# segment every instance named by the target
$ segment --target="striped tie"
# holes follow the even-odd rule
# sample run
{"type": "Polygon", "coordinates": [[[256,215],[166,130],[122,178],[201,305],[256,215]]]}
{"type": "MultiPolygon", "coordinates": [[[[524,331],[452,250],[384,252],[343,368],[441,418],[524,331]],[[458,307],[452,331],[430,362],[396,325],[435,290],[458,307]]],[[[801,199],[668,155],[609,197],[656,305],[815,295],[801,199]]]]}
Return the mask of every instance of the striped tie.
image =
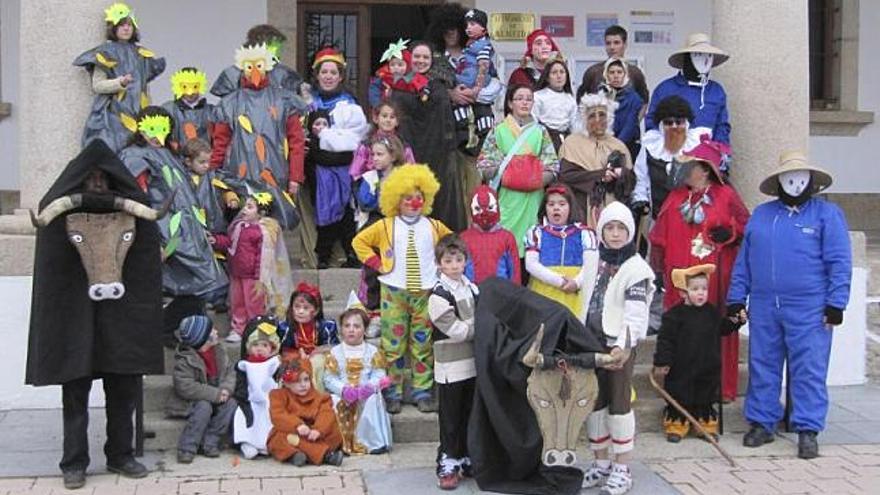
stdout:
{"type": "Polygon", "coordinates": [[[421,291],[422,287],[419,258],[415,245],[415,228],[410,227],[408,231],[406,253],[406,290],[410,292],[417,292],[421,291]]]}

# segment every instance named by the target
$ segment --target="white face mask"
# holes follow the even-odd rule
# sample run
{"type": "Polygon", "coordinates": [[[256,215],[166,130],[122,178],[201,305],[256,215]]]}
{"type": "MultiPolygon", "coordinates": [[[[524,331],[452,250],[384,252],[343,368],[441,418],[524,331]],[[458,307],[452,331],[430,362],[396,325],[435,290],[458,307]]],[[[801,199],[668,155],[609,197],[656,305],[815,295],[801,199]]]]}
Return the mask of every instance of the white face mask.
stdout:
{"type": "Polygon", "coordinates": [[[792,197],[798,197],[803,193],[810,181],[811,176],[811,172],[807,170],[796,170],[794,171],[785,172],[779,175],[778,178],[780,184],[785,193],[792,197]]]}
{"type": "Polygon", "coordinates": [[[714,56],[713,54],[705,53],[691,53],[690,55],[692,63],[699,74],[704,75],[708,75],[710,71],[713,66],[714,56]]]}

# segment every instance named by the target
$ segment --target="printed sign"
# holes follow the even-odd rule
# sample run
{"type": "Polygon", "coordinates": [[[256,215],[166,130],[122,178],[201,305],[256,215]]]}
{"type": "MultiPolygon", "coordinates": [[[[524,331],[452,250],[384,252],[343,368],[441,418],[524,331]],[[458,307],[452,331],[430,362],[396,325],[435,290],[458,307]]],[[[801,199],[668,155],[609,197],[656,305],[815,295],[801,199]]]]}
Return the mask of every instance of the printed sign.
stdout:
{"type": "Polygon", "coordinates": [[[671,45],[673,42],[674,26],[674,11],[668,11],[634,10],[630,12],[632,37],[633,43],[645,45],[671,45]]]}
{"type": "Polygon", "coordinates": [[[489,28],[490,35],[494,40],[503,41],[524,41],[528,34],[532,32],[535,28],[535,14],[507,13],[493,13],[490,15],[489,28]]]}
{"type": "Polygon", "coordinates": [[[541,16],[541,29],[542,29],[555,38],[569,38],[574,37],[574,16],[541,16]]]}
{"type": "Polygon", "coordinates": [[[594,47],[600,47],[604,46],[604,34],[606,29],[611,26],[618,24],[618,18],[617,14],[587,14],[586,22],[587,46],[594,47]]]}

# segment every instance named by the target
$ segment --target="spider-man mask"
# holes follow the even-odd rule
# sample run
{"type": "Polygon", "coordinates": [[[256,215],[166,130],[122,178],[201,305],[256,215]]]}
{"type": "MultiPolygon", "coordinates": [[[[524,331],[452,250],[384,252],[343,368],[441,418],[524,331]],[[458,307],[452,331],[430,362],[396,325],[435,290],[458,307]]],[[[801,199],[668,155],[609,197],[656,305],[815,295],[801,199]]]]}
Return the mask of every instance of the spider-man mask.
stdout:
{"type": "Polygon", "coordinates": [[[489,230],[497,224],[500,218],[500,212],[496,192],[490,187],[486,185],[480,185],[475,191],[471,203],[472,217],[475,224],[476,224],[484,230],[489,230]]]}

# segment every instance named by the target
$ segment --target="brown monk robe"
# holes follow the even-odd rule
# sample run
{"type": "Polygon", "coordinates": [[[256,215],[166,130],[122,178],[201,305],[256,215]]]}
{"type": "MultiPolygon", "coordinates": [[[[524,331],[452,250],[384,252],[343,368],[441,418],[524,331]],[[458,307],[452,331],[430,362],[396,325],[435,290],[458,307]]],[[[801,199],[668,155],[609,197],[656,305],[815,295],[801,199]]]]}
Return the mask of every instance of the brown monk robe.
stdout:
{"type": "Polygon", "coordinates": [[[324,463],[327,454],[338,450],[342,444],[342,437],[339,430],[330,395],[315,390],[311,383],[311,366],[307,358],[295,358],[284,364],[281,376],[282,387],[269,393],[270,407],[270,415],[273,427],[269,434],[267,445],[269,453],[278,461],[286,461],[299,452],[304,453],[311,464],[318,465],[324,463]],[[310,439],[314,431],[318,432],[317,438],[310,439]]]}

